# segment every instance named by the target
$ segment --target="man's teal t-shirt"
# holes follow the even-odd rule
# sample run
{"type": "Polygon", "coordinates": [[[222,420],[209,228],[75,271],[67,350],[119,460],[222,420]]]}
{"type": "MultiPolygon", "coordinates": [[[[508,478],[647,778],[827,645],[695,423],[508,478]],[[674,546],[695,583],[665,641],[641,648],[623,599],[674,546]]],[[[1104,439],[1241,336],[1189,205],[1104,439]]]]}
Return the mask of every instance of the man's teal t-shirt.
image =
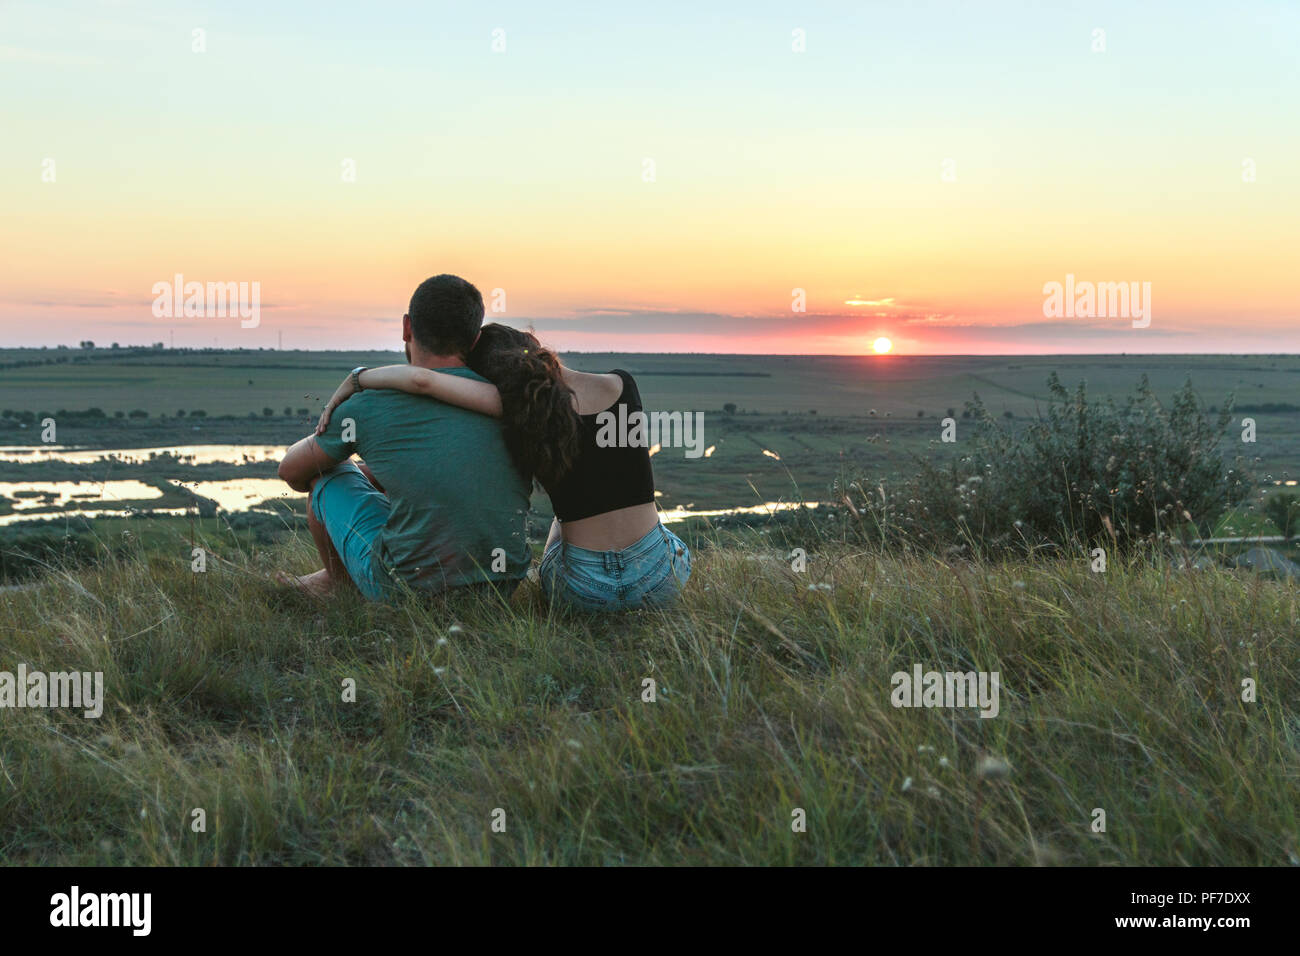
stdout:
{"type": "MultiPolygon", "coordinates": [[[[517,470],[505,446],[499,420],[427,397],[389,390],[365,390],[354,394],[336,408],[325,433],[316,440],[326,455],[341,460],[358,453],[383,486],[392,506],[387,522],[372,548],[376,576],[381,580],[401,579],[413,588],[435,590],[486,581],[523,579],[531,558],[525,532],[531,482],[517,470]]],[[[469,369],[458,367],[437,371],[485,381],[469,369]]]]}

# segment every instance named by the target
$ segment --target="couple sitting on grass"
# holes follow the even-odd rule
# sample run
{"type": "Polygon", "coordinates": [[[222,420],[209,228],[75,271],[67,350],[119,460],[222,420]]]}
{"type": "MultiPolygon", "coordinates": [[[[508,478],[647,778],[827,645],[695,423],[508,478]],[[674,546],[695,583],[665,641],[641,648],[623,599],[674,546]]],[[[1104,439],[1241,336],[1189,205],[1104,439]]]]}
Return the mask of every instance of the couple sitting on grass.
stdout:
{"type": "Polygon", "coordinates": [[[423,282],[414,293],[402,325],[408,365],[354,369],[331,398],[315,432],[290,447],[277,472],[296,491],[308,493],[308,524],[324,566],[310,576],[276,576],[316,597],[353,584],[367,599],[387,602],[403,591],[434,592],[454,588],[492,588],[508,596],[532,564],[525,528],[533,478],[547,491],[555,514],[539,569],[540,582],[552,602],[586,610],[607,611],[662,605],[675,599],[689,576],[692,562],[686,545],[659,522],[648,448],[629,444],[605,446],[597,442],[596,415],[626,404],[628,414],[642,409],[636,382],[622,369],[599,375],[568,369],[531,334],[493,323],[483,326],[484,304],[478,289],[458,276],[438,275],[423,282]]]}

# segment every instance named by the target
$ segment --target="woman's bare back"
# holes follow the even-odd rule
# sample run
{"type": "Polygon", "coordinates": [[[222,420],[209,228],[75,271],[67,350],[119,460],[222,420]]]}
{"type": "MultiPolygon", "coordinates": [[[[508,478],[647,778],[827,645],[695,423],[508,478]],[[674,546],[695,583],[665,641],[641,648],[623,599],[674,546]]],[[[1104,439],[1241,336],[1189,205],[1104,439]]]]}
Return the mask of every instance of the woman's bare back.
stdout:
{"type": "MultiPolygon", "coordinates": [[[[656,504],[649,502],[561,524],[558,520],[553,523],[547,546],[560,534],[572,545],[591,550],[620,550],[634,544],[655,527],[659,520],[656,504]]],[[[564,381],[575,393],[575,408],[580,415],[592,415],[611,408],[618,400],[623,391],[623,381],[617,374],[580,372],[564,367],[563,372],[564,381]]]]}

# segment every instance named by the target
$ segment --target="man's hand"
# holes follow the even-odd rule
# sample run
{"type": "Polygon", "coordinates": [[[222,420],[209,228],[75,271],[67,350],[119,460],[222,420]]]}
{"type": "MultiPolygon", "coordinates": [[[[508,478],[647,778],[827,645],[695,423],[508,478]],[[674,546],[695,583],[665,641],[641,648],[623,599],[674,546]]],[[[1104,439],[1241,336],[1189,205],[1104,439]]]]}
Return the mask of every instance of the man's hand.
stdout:
{"type": "Polygon", "coordinates": [[[337,465],[339,461],[327,455],[320,447],[312,434],[292,445],[278,467],[278,476],[287,483],[293,490],[305,493],[309,491],[314,480],[337,465]]]}

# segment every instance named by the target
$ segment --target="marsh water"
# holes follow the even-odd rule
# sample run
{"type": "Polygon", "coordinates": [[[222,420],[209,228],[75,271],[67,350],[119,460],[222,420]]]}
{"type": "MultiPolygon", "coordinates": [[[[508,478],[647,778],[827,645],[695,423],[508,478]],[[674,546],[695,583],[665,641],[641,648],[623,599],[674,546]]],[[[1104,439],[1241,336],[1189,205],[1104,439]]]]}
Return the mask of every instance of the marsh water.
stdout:
{"type": "MultiPolygon", "coordinates": [[[[22,521],[83,516],[122,517],[143,513],[178,516],[194,512],[196,498],[214,502],[220,511],[231,512],[267,510],[277,500],[291,501],[302,497],[275,477],[235,477],[219,479],[187,480],[149,475],[147,479],[111,477],[113,465],[136,466],[147,464],[220,465],[239,467],[277,462],[284,453],[284,446],[245,444],[183,445],[127,449],[101,449],[54,445],[0,446],[0,461],[35,465],[54,463],[105,466],[95,471],[106,475],[103,479],[0,481],[0,499],[7,507],[7,513],[0,513],[0,527],[22,521]]],[[[660,511],[665,524],[693,518],[774,513],[800,507],[798,502],[769,501],[754,505],[734,508],[699,510],[678,507],[660,511]]]]}

